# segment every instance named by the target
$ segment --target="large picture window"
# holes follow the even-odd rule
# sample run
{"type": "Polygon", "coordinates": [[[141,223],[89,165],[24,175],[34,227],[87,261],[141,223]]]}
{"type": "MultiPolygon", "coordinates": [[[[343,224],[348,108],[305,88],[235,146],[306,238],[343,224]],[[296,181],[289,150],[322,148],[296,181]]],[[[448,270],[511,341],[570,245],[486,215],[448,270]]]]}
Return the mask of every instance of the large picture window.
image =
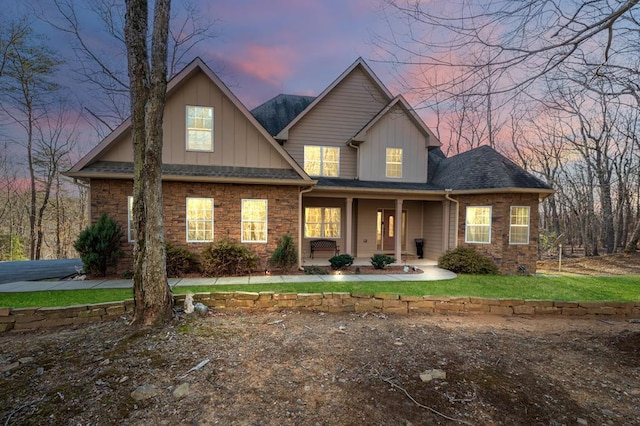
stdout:
{"type": "Polygon", "coordinates": [[[509,240],[510,244],[529,244],[530,218],[530,207],[526,206],[512,206],[510,210],[510,225],[509,240]]]}
{"type": "Polygon", "coordinates": [[[213,241],[214,235],[214,198],[187,198],[187,221],[187,242],[206,242],[213,241]]]}
{"type": "Polygon", "coordinates": [[[304,233],[306,238],[340,238],[341,209],[337,207],[307,207],[305,210],[305,224],[304,233]]]}
{"type": "Polygon", "coordinates": [[[186,106],[186,149],[189,151],[196,151],[213,152],[214,148],[213,143],[213,107],[190,106],[186,106]]]}
{"type": "Polygon", "coordinates": [[[242,199],[242,242],[267,242],[267,200],[261,199],[242,199]]]}
{"type": "Polygon", "coordinates": [[[304,169],[306,173],[312,176],[320,176],[335,177],[339,176],[339,170],[340,148],[336,147],[310,146],[304,146],[304,169]]]}
{"type": "Polygon", "coordinates": [[[386,177],[391,178],[402,178],[402,164],[403,150],[400,148],[386,148],[386,177]]]}
{"type": "Polygon", "coordinates": [[[492,210],[490,206],[481,206],[477,207],[466,207],[465,243],[476,243],[487,244],[491,243],[491,222],[492,210]]]}

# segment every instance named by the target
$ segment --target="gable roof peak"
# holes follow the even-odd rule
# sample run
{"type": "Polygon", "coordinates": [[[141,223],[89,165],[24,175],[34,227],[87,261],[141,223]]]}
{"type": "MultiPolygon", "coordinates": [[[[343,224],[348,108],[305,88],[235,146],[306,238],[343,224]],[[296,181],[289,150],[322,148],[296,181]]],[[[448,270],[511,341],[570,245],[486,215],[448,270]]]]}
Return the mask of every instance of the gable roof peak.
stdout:
{"type": "Polygon", "coordinates": [[[361,68],[374,84],[385,96],[387,101],[391,101],[394,97],[387,87],[384,85],[362,57],[359,57],[342,73],[310,104],[282,130],[274,137],[278,140],[287,140],[289,130],[301,119],[320,102],[337,86],[344,80],[357,68],[361,68]]]}

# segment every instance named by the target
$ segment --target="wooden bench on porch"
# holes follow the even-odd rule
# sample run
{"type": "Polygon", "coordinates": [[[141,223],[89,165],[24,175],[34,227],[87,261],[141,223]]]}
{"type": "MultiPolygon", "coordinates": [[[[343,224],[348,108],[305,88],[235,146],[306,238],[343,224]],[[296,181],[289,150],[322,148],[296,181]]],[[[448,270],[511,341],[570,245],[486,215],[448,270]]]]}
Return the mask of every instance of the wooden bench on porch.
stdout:
{"type": "Polygon", "coordinates": [[[310,257],[313,258],[315,251],[333,251],[336,256],[340,254],[339,247],[337,241],[333,240],[325,239],[314,240],[310,241],[310,257]]]}

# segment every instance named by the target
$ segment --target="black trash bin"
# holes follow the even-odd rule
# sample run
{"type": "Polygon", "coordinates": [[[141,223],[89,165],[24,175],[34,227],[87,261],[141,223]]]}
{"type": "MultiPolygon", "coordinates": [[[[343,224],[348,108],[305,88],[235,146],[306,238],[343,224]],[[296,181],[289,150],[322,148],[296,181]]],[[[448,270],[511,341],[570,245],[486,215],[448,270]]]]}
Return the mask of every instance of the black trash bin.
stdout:
{"type": "Polygon", "coordinates": [[[423,259],[424,251],[423,253],[424,243],[424,239],[420,238],[416,238],[418,239],[415,239],[415,243],[418,257],[419,259],[423,259]]]}

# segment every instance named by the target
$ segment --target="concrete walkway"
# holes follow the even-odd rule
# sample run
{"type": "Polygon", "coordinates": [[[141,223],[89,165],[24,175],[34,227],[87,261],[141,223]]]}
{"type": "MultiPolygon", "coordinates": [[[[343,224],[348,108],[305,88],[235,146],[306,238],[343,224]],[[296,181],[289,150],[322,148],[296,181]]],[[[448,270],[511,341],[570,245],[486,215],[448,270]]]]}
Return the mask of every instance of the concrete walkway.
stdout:
{"type": "MultiPolygon", "coordinates": [[[[457,278],[455,273],[431,265],[419,266],[424,272],[420,274],[388,274],[336,275],[300,275],[266,276],[262,275],[239,277],[201,278],[173,278],[168,280],[171,287],[192,286],[210,286],[214,285],[251,284],[323,282],[387,281],[428,281],[447,280],[457,278]]],[[[132,280],[119,279],[121,280],[95,280],[39,281],[17,281],[9,283],[0,284],[0,292],[15,292],[86,289],[132,288],[132,280]]]]}

